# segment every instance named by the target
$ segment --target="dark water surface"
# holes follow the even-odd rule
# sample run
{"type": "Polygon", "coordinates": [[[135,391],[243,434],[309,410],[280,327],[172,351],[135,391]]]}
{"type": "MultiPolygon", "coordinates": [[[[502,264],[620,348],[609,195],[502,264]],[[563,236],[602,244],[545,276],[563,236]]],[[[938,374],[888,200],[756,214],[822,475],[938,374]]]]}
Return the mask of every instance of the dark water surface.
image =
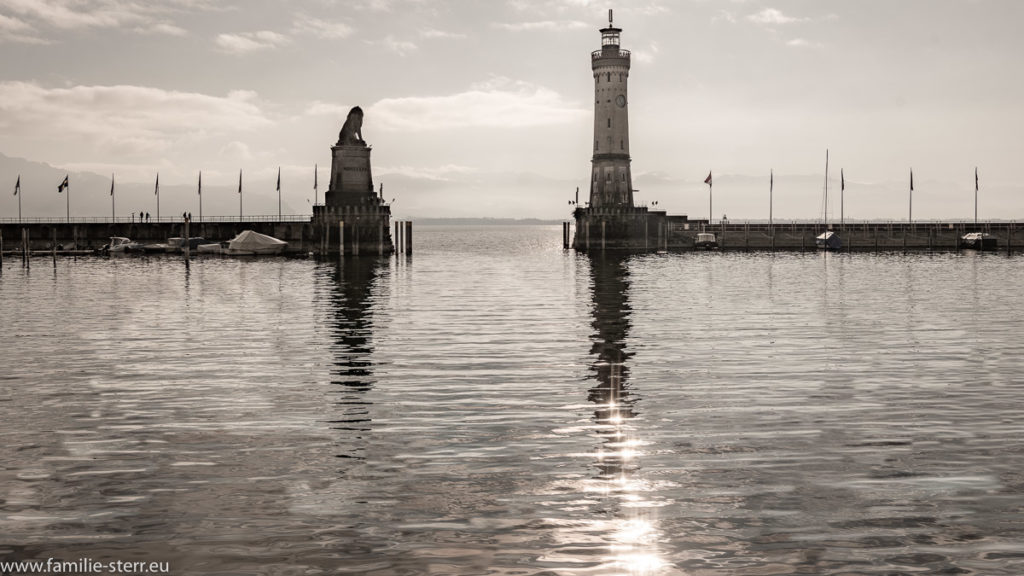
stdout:
{"type": "Polygon", "coordinates": [[[311,260],[198,258],[188,270],[175,258],[34,259],[30,270],[8,257],[0,277],[0,560],[169,561],[171,574],[549,575],[1024,574],[1024,258],[972,253],[927,255],[707,254],[589,257],[560,250],[560,227],[422,227],[413,258],[319,263],[311,260]]]}

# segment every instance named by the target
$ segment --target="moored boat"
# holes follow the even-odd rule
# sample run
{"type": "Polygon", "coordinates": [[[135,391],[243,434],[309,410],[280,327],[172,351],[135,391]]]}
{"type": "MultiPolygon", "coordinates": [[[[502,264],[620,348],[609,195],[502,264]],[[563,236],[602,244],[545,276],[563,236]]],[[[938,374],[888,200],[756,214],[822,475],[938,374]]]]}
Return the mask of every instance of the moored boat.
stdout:
{"type": "Polygon", "coordinates": [[[997,237],[989,233],[976,232],[963,235],[960,240],[961,247],[967,249],[982,250],[996,250],[998,246],[998,242],[997,237]]]}
{"type": "Polygon", "coordinates": [[[842,247],[842,243],[839,235],[831,231],[827,231],[815,237],[815,243],[817,248],[829,251],[839,251],[842,247]]]}
{"type": "Polygon", "coordinates": [[[715,234],[706,232],[702,232],[697,234],[694,244],[694,248],[698,250],[710,250],[719,248],[715,234]]]}
{"type": "Polygon", "coordinates": [[[110,243],[102,247],[100,250],[105,253],[116,253],[139,252],[142,250],[142,244],[133,241],[126,237],[110,237],[110,243]]]}
{"type": "Polygon", "coordinates": [[[252,230],[244,230],[234,238],[228,241],[223,253],[230,255],[276,255],[282,253],[288,243],[268,235],[261,234],[252,230]]]}

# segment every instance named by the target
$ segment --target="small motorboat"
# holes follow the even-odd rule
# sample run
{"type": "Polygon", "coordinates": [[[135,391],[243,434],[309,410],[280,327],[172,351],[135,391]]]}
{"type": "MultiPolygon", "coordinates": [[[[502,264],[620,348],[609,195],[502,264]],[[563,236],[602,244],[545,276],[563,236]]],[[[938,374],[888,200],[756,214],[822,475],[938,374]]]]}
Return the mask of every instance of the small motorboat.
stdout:
{"type": "Polygon", "coordinates": [[[998,242],[997,237],[989,233],[975,232],[963,235],[960,240],[960,244],[962,248],[984,251],[987,250],[996,250],[998,246],[998,242]]]}
{"type": "Polygon", "coordinates": [[[196,247],[196,252],[202,254],[224,254],[227,249],[228,242],[222,242],[220,243],[209,243],[201,244],[196,247]]]}
{"type": "MultiPolygon", "coordinates": [[[[168,239],[169,252],[181,253],[184,250],[185,242],[182,237],[173,237],[168,239]]],[[[190,250],[196,250],[200,244],[204,244],[208,242],[204,237],[188,237],[188,246],[190,250]]]]}
{"type": "Polygon", "coordinates": [[[815,238],[816,248],[828,251],[839,251],[842,247],[842,243],[839,235],[831,231],[826,231],[815,238]]]}
{"type": "Polygon", "coordinates": [[[276,255],[282,253],[288,243],[270,236],[258,233],[252,230],[244,230],[234,238],[228,241],[223,253],[230,255],[276,255]]]}
{"type": "Polygon", "coordinates": [[[141,252],[142,248],[141,244],[133,241],[125,237],[110,237],[110,243],[102,247],[101,251],[105,253],[118,253],[141,252]]]}
{"type": "Polygon", "coordinates": [[[694,248],[697,250],[710,250],[717,249],[718,245],[716,237],[713,233],[702,232],[697,234],[694,244],[694,248]]]}

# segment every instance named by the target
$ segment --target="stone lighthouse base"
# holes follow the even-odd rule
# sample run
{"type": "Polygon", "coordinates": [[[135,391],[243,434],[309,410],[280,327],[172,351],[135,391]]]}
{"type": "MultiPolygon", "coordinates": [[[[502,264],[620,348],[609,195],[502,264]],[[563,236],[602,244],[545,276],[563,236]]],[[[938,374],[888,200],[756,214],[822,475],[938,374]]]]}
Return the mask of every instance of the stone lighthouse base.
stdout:
{"type": "Polygon", "coordinates": [[[695,234],[707,221],[689,220],[686,215],[670,216],[663,211],[651,211],[644,207],[625,207],[608,208],[577,208],[574,212],[576,232],[572,247],[579,252],[586,252],[606,250],[647,251],[668,250],[684,237],[695,234]]]}

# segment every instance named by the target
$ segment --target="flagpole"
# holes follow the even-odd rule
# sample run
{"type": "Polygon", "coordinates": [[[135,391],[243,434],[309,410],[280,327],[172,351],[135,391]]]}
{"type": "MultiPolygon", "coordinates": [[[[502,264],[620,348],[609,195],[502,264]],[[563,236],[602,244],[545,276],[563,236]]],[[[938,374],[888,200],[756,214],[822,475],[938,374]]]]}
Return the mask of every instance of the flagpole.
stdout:
{"type": "Polygon", "coordinates": [[[20,178],[20,173],[18,177],[15,190],[15,193],[18,197],[19,219],[18,217],[19,225],[22,221],[22,212],[21,201],[20,178]]]}
{"type": "Polygon", "coordinates": [[[975,229],[977,229],[978,221],[978,171],[976,166],[975,175],[976,185],[975,189],[974,208],[974,221],[975,229]]]}
{"type": "MultiPolygon", "coordinates": [[[[68,184],[65,189],[67,193],[66,198],[66,207],[67,213],[66,211],[67,222],[70,223],[70,185],[68,180],[68,184]]],[[[67,181],[67,176],[66,179],[67,181]]]]}
{"type": "Polygon", "coordinates": [[[770,174],[770,199],[769,222],[769,235],[772,236],[773,234],[773,168],[770,174]]]}
{"type": "Polygon", "coordinates": [[[318,189],[318,166],[319,165],[315,164],[314,187],[314,211],[318,200],[318,195],[317,197],[318,189]]]}
{"type": "MultiPolygon", "coordinates": [[[[114,174],[112,173],[111,193],[110,193],[112,205],[112,222],[116,222],[115,198],[114,179],[114,174]]],[[[140,221],[141,219],[141,212],[140,214],[140,221]]]]}
{"type": "Polygon", "coordinates": [[[157,216],[157,220],[159,223],[160,219],[159,186],[159,173],[157,173],[156,180],[155,188],[155,192],[157,204],[157,211],[156,209],[157,216]]]}
{"type": "Polygon", "coordinates": [[[242,171],[240,168],[239,181],[239,185],[238,192],[239,196],[240,216],[240,223],[242,220],[243,215],[242,200],[242,171]]]}
{"type": "Polygon", "coordinates": [[[908,217],[908,224],[912,223],[912,203],[913,181],[912,170],[911,168],[910,175],[909,200],[908,217]]]}
{"type": "Polygon", "coordinates": [[[202,208],[201,185],[201,170],[199,173],[198,187],[199,205],[200,222],[201,220],[202,222],[202,208]]]}
{"type": "Polygon", "coordinates": [[[845,233],[844,203],[845,181],[843,171],[841,167],[841,225],[840,230],[845,233]]]}
{"type": "Polygon", "coordinates": [[[825,171],[824,194],[823,224],[823,234],[828,231],[827,219],[828,197],[828,176],[829,154],[829,150],[826,148],[826,164],[825,171]]]}
{"type": "Polygon", "coordinates": [[[281,211],[282,213],[281,204],[281,170],[279,165],[279,171],[277,181],[277,189],[279,200],[279,216],[278,220],[281,221],[281,211]]]}

